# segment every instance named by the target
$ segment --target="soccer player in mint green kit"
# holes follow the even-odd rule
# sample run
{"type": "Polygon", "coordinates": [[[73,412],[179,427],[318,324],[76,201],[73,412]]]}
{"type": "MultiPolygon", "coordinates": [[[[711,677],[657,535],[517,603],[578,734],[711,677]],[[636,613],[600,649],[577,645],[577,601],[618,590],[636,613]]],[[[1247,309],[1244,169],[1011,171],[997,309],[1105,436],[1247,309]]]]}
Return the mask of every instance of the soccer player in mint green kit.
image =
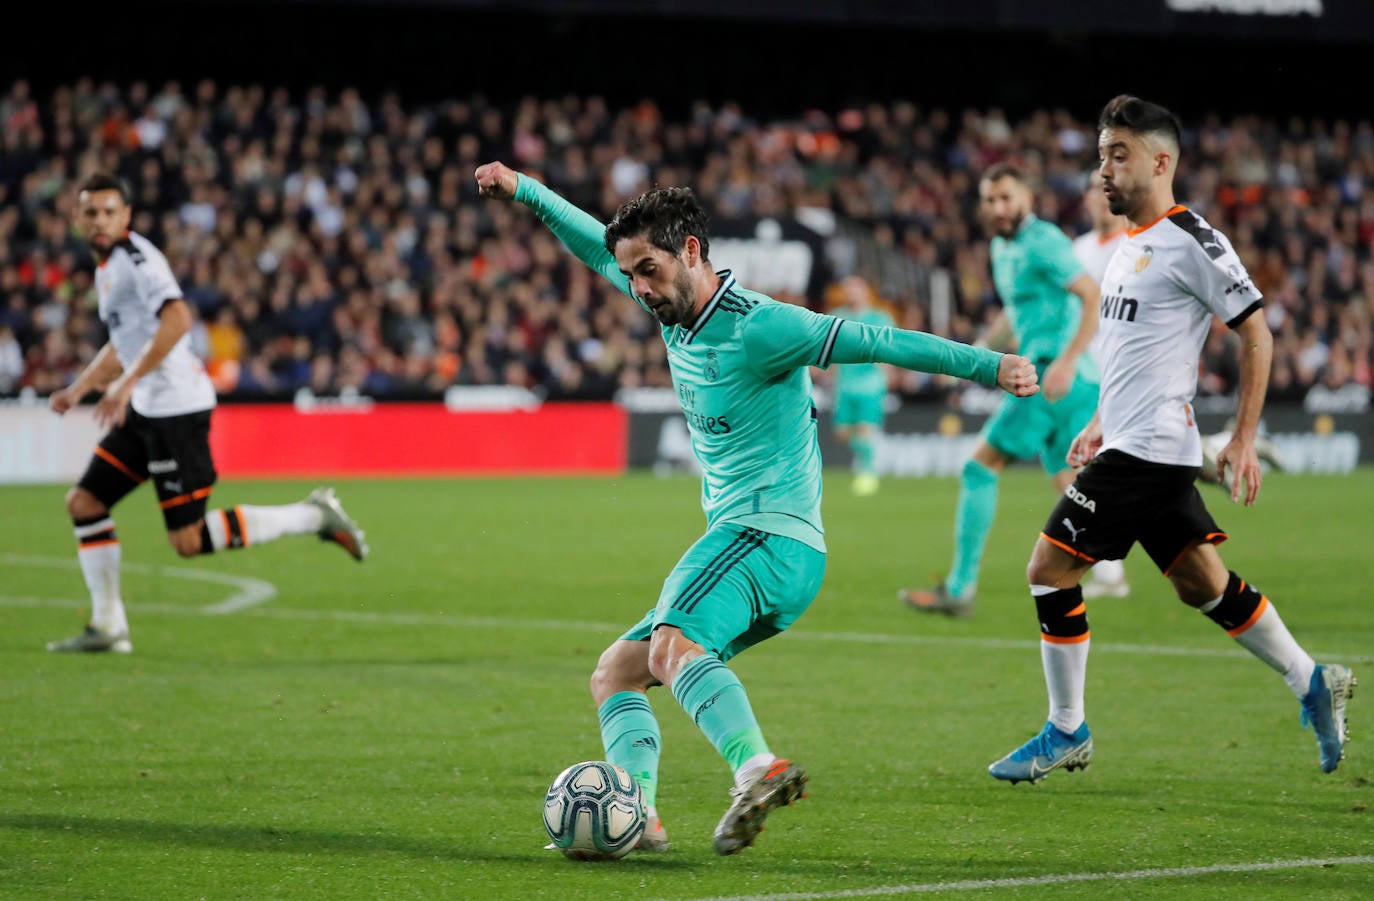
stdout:
{"type": "Polygon", "coordinates": [[[1023,356],[998,354],[916,332],[851,323],[778,301],[739,286],[728,270],[717,272],[710,266],[706,214],[689,188],[654,189],[623,205],[607,226],[532,179],[494,161],[475,169],[479,191],[486,196],[515,200],[529,207],[578,258],[659,319],[675,386],[703,472],[702,501],[708,529],[670,572],[654,609],[602,653],[590,681],[607,759],[631,772],[643,787],[650,820],[639,849],[666,850],[668,842],[657,809],[657,775],[662,739],[646,694],[651,686],[664,685],[730,766],[734,775],[731,804],[713,833],[718,854],[730,855],[753,843],[768,813],[801,797],[808,776],[801,766],[772,754],[740,681],[727,664],[734,655],[786,629],[805,611],[819,590],[827,558],[820,509],[822,475],[809,367],[845,363],[880,362],[975,380],[1025,397],[1039,391],[1034,367],[1023,356]]]}
{"type": "Polygon", "coordinates": [[[999,162],[984,172],[979,183],[980,214],[991,233],[991,263],[993,279],[1004,306],[983,343],[998,347],[1014,334],[1018,353],[1034,361],[1044,391],[1031,398],[1006,398],[984,427],[963,470],[955,522],[955,549],[951,570],[942,582],[929,590],[900,589],[899,598],[913,609],[959,616],[971,615],[985,545],[996,513],[999,474],[1011,460],[1039,458],[1060,494],[1072,483],[1075,472],[1065,461],[1069,445],[1095,413],[1099,389],[1096,365],[1087,351],[1098,326],[1099,284],[1087,274],[1073,252],[1072,241],[1056,225],[1038,218],[1032,212],[1032,194],[1024,176],[1013,166],[999,162]]]}
{"type": "MultiPolygon", "coordinates": [[[[884,406],[888,385],[887,373],[880,363],[841,365],[836,371],[833,426],[837,439],[848,443],[853,456],[854,480],[852,486],[854,493],[861,496],[870,496],[878,490],[879,484],[875,463],[875,440],[884,423],[884,406]]],[[[890,328],[894,323],[890,315],[874,305],[872,288],[861,276],[848,276],[840,284],[845,304],[834,311],[834,315],[845,320],[890,328]]]]}

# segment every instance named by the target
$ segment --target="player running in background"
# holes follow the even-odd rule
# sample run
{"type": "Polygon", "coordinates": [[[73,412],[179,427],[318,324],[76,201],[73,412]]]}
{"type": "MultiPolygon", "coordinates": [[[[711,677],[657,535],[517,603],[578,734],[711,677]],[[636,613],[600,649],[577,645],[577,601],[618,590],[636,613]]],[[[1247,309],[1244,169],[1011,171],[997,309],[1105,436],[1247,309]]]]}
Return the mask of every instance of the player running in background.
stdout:
{"type": "Polygon", "coordinates": [[[729,270],[717,271],[710,265],[707,216],[690,188],[654,189],[623,205],[607,227],[526,175],[493,161],[475,169],[481,194],[520,202],[530,208],[578,258],[659,320],[675,387],[703,470],[702,501],[708,528],[667,577],[655,608],[603,652],[590,679],[607,759],[631,772],[643,787],[650,818],[640,849],[663,850],[668,844],[656,803],[662,733],[645,694],[650,687],[664,685],[734,772],[731,804],[713,833],[716,853],[732,854],[753,843],[769,812],[801,797],[807,776],[800,765],[772,753],[739,679],[727,663],[733,656],[787,629],[808,607],[821,585],[827,553],[820,513],[822,474],[809,366],[879,362],[973,379],[1024,396],[1037,391],[1035,371],[1025,358],[968,347],[927,334],[850,322],[777,301],[738,285],[729,270]]]}
{"type": "Polygon", "coordinates": [[[60,415],[78,404],[89,391],[104,392],[95,409],[96,423],[109,429],[96,448],[85,472],[65,498],[76,535],[80,565],[91,597],[91,614],[84,632],[70,639],[48,643],[48,651],[130,653],[132,646],[120,586],[121,547],[110,510],[145,480],[153,480],[171,545],[184,557],[267,542],[288,534],[314,534],[339,544],[359,561],[368,553],[363,534],[346,514],[330,489],[317,489],[302,503],[279,506],[240,506],[206,512],[207,500],[217,479],[209,444],[211,414],[216,402],[215,390],[189,343],[193,314],[162,252],[146,238],[129,230],[131,211],[127,186],[114,176],[94,174],[82,183],[76,208],[83,234],[98,262],[96,277],[99,316],[108,329],[109,340],[71,385],[50,395],[50,407],[60,415]]]}
{"type": "MultiPolygon", "coordinates": [[[[875,463],[875,440],[882,429],[885,417],[884,408],[888,386],[887,371],[881,363],[843,365],[836,368],[834,383],[833,425],[836,438],[849,444],[853,457],[853,493],[862,496],[869,496],[877,492],[879,484],[875,463]]],[[[839,283],[844,305],[832,311],[835,316],[851,321],[889,328],[894,325],[892,317],[874,304],[873,288],[860,276],[849,276],[839,283]]]]}
{"type": "Polygon", "coordinates": [[[1091,418],[1097,404],[1098,382],[1097,368],[1087,350],[1097,327],[1098,285],[1073,255],[1071,239],[1057,226],[1033,215],[1033,195],[1022,173],[1010,164],[999,163],[984,172],[979,182],[980,215],[991,234],[991,270],[1003,307],[982,342],[996,348],[1015,338],[1017,352],[1035,362],[1043,392],[1028,398],[1004,398],[996,413],[987,421],[962,472],[955,520],[953,561],[945,579],[930,590],[899,590],[899,600],[916,610],[962,616],[972,614],[982,555],[996,514],[999,475],[1010,461],[1039,458],[1060,493],[1071,483],[1074,471],[1063,462],[1071,440],[1091,418]]]}
{"type": "Polygon", "coordinates": [[[1049,698],[1049,719],[1039,734],[988,768],[997,779],[1035,782],[1056,769],[1084,768],[1092,758],[1093,742],[1085,716],[1084,695],[1089,629],[1079,578],[1098,560],[1122,558],[1138,541],[1186,605],[1196,608],[1281,675],[1301,704],[1302,722],[1315,728],[1322,771],[1332,772],[1343,757],[1346,705],[1356,680],[1342,664],[1316,664],[1289,632],[1274,605],[1255,586],[1227,568],[1214,546],[1227,538],[1209,513],[1194,482],[1202,459],[1201,438],[1192,413],[1199,357],[1215,314],[1240,336],[1240,397],[1234,433],[1218,458],[1222,474],[1230,469],[1230,498],[1253,505],[1261,487],[1261,473],[1255,440],[1269,376],[1273,345],[1259,294],[1227,238],[1192,211],[1174,202],[1173,180],[1179,154],[1180,126],[1175,116],[1163,107],[1123,94],[1110,101],[1100,115],[1098,143],[1105,194],[1112,211],[1127,218],[1132,227],[1107,268],[1102,306],[1102,397],[1093,421],[1074,439],[1068,458],[1075,465],[1086,464],[1054,509],[1034,547],[1027,573],[1042,635],[1041,660],[1049,698]]]}

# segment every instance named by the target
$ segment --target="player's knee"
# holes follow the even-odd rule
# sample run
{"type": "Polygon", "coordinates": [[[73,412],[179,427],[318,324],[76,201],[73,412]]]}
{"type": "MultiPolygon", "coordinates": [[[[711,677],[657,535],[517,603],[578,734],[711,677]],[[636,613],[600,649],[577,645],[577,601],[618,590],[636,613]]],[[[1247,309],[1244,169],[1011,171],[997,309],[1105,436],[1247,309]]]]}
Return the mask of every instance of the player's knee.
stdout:
{"type": "Polygon", "coordinates": [[[598,660],[589,680],[591,693],[598,702],[620,690],[621,684],[613,648],[608,648],[598,660]]]}
{"type": "Polygon", "coordinates": [[[672,665],[672,655],[666,643],[657,643],[651,642],[648,663],[649,672],[656,680],[666,685],[671,685],[674,672],[672,665]]]}
{"type": "Polygon", "coordinates": [[[1057,585],[1064,574],[1065,567],[1063,561],[1047,551],[1043,538],[1035,546],[1025,571],[1027,583],[1031,585],[1057,585]]]}
{"type": "Polygon", "coordinates": [[[612,695],[622,691],[635,690],[645,690],[656,683],[649,671],[647,659],[648,642],[617,640],[602,653],[590,677],[589,686],[592,696],[598,705],[612,695]]]}
{"type": "Polygon", "coordinates": [[[1215,599],[1225,590],[1225,584],[1217,585],[1203,573],[1190,572],[1188,573],[1171,573],[1168,577],[1179,599],[1189,606],[1198,607],[1215,599]]]}
{"type": "Polygon", "coordinates": [[[172,531],[168,533],[169,541],[178,555],[184,558],[194,557],[202,553],[201,531],[198,525],[172,531]]]}
{"type": "Polygon", "coordinates": [[[108,513],[108,508],[85,489],[79,486],[75,486],[68,491],[65,497],[65,503],[68,514],[74,520],[87,520],[102,516],[108,513]]]}

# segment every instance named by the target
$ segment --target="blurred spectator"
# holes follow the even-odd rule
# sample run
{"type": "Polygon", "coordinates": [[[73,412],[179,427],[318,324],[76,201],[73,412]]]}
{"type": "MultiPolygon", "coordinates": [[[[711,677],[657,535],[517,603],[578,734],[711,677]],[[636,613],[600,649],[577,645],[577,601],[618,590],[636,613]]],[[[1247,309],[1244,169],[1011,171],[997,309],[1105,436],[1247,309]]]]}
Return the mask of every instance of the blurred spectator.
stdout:
{"type": "Polygon", "coordinates": [[[1320,380],[1308,390],[1303,403],[1305,410],[1311,413],[1364,413],[1369,409],[1370,397],[1370,385],[1353,381],[1348,354],[1343,348],[1330,356],[1320,380]]]}

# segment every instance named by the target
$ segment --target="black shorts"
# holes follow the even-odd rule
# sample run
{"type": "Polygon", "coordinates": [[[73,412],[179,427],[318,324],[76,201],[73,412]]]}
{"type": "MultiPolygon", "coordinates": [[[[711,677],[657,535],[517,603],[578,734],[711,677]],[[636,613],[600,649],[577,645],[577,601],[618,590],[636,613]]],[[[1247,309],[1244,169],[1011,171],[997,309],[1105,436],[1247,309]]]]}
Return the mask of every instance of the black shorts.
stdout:
{"type": "Polygon", "coordinates": [[[217,479],[209,444],[211,410],[167,417],[146,418],[130,408],[123,424],[112,429],[100,442],[78,484],[109,509],[145,480],[152,477],[166,526],[169,531],[192,525],[204,517],[208,497],[217,479]]]}
{"type": "Polygon", "coordinates": [[[1182,553],[1198,540],[1218,544],[1228,538],[1209,513],[1195,484],[1200,468],[1148,462],[1119,451],[1109,450],[1098,455],[1082,470],[1054,508],[1041,535],[1062,549],[1088,562],[1124,558],[1137,541],[1166,575],[1182,553]]]}

